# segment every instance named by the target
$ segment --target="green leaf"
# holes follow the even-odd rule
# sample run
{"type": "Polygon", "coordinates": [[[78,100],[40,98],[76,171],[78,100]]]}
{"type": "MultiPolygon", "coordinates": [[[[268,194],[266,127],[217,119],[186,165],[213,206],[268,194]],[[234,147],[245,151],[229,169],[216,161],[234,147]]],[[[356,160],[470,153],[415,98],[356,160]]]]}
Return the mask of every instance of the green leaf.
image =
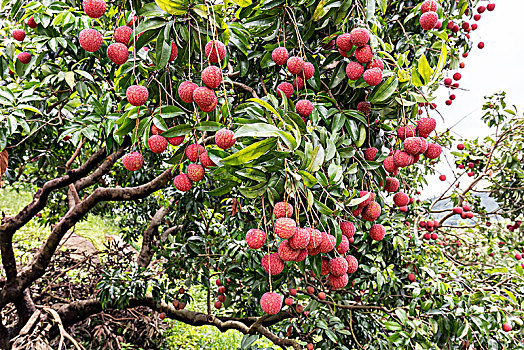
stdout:
{"type": "Polygon", "coordinates": [[[157,37],[156,46],[155,54],[156,52],[156,63],[157,67],[161,69],[165,67],[169,60],[171,54],[172,44],[171,46],[170,33],[171,25],[167,24],[164,28],[164,30],[160,30],[157,37]]]}
{"type": "Polygon", "coordinates": [[[189,133],[193,130],[191,126],[187,124],[181,124],[169,129],[163,133],[162,132],[162,136],[167,137],[175,137],[187,135],[189,133]]]}
{"type": "Polygon", "coordinates": [[[233,2],[241,7],[246,7],[251,5],[252,4],[252,0],[232,0],[233,2]]]}
{"type": "Polygon", "coordinates": [[[223,159],[222,158],[222,163],[229,165],[241,165],[251,161],[258,158],[272,149],[276,146],[277,138],[269,138],[264,140],[257,142],[223,159]]]}
{"type": "Polygon", "coordinates": [[[65,73],[65,80],[67,84],[68,84],[71,89],[74,89],[75,85],[75,74],[73,71],[69,71],[65,73]]]}
{"type": "Polygon", "coordinates": [[[377,3],[379,7],[383,14],[385,14],[387,9],[387,0],[377,0],[377,3]]]}
{"type": "Polygon", "coordinates": [[[170,14],[175,15],[186,15],[188,11],[189,7],[189,1],[187,0],[155,0],[156,4],[164,11],[170,14]]]}
{"type": "Polygon", "coordinates": [[[314,148],[311,157],[311,162],[310,162],[308,167],[307,168],[308,171],[313,173],[319,170],[321,167],[324,161],[325,151],[324,153],[324,148],[319,144],[318,146],[314,148]]]}
{"type": "Polygon", "coordinates": [[[396,74],[387,80],[383,82],[373,90],[370,97],[368,98],[369,102],[373,103],[377,103],[382,102],[386,100],[394,93],[398,86],[398,80],[396,74]]]}
{"type": "Polygon", "coordinates": [[[327,1],[325,0],[321,0],[318,4],[315,10],[311,19],[311,20],[316,22],[326,15],[328,11],[327,10],[326,11],[324,7],[327,1]]]}
{"type": "Polygon", "coordinates": [[[366,21],[370,21],[374,16],[375,12],[375,1],[377,0],[367,0],[366,7],[366,21]]]}
{"type": "Polygon", "coordinates": [[[423,53],[422,55],[418,61],[418,72],[420,75],[424,83],[423,85],[427,85],[430,82],[433,71],[431,67],[430,67],[426,57],[423,53]]]}
{"type": "Polygon", "coordinates": [[[279,117],[280,117],[280,114],[267,102],[263,100],[256,98],[252,98],[247,101],[251,101],[256,103],[262,106],[267,109],[275,115],[279,117]]]}
{"type": "Polygon", "coordinates": [[[316,178],[308,172],[303,170],[300,170],[296,173],[300,174],[305,185],[305,186],[310,188],[314,186],[314,185],[318,183],[316,178]]]}
{"type": "Polygon", "coordinates": [[[324,204],[315,199],[314,204],[317,209],[321,214],[328,215],[332,215],[333,213],[333,211],[328,207],[324,204]]]}
{"type": "Polygon", "coordinates": [[[253,124],[248,124],[244,125],[235,132],[235,137],[237,138],[249,136],[254,137],[274,137],[279,136],[280,129],[273,125],[265,123],[255,123],[253,124]]]}
{"type": "Polygon", "coordinates": [[[433,81],[435,81],[439,79],[440,72],[441,72],[444,67],[446,63],[447,55],[447,47],[445,43],[445,41],[443,41],[442,45],[442,49],[440,54],[436,72],[435,73],[433,77],[433,81]]]}
{"type": "Polygon", "coordinates": [[[203,121],[195,125],[196,130],[203,131],[217,131],[223,128],[225,126],[222,124],[217,122],[211,121],[203,121]]]}

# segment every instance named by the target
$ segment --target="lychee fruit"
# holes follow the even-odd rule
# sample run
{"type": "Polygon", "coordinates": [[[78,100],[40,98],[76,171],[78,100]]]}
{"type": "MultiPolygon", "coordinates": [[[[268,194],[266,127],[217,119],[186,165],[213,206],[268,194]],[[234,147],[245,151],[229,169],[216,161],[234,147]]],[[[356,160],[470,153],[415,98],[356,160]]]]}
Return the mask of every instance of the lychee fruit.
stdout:
{"type": "Polygon", "coordinates": [[[307,117],[311,114],[313,109],[313,105],[309,100],[303,99],[297,102],[295,107],[298,114],[303,117],[307,117]]]}
{"type": "Polygon", "coordinates": [[[340,243],[336,248],[337,252],[342,255],[346,253],[348,251],[349,247],[349,241],[348,239],[344,234],[340,243]]]}
{"type": "Polygon", "coordinates": [[[477,8],[477,12],[481,14],[485,12],[486,8],[485,6],[480,6],[477,8]]]}
{"type": "Polygon", "coordinates": [[[299,250],[296,250],[291,247],[288,240],[284,240],[282,241],[281,241],[278,247],[278,254],[280,258],[284,261],[294,261],[298,256],[300,252],[299,250]]]}
{"type": "Polygon", "coordinates": [[[271,315],[276,314],[281,310],[282,304],[282,298],[279,294],[270,292],[265,292],[261,298],[260,302],[262,309],[266,314],[270,314],[271,315]]]}
{"type": "Polygon", "coordinates": [[[383,162],[384,169],[389,173],[393,175],[399,174],[398,173],[398,167],[395,165],[394,158],[393,156],[389,156],[385,158],[383,162]]]}
{"type": "Polygon", "coordinates": [[[420,19],[420,23],[421,27],[425,30],[429,30],[434,28],[437,24],[438,20],[438,14],[433,11],[429,11],[421,15],[420,19]]]}
{"type": "Polygon", "coordinates": [[[169,62],[173,62],[176,58],[178,54],[178,47],[177,47],[175,42],[172,42],[171,49],[171,51],[170,56],[168,60],[169,62]]]}
{"type": "Polygon", "coordinates": [[[495,3],[492,3],[488,4],[486,8],[487,8],[488,11],[493,11],[495,8],[495,3]]]}
{"type": "Polygon", "coordinates": [[[373,57],[373,54],[370,46],[369,45],[365,45],[356,49],[354,54],[356,59],[361,63],[365,64],[371,61],[373,57]]]}
{"type": "Polygon", "coordinates": [[[320,245],[319,244],[320,252],[323,253],[327,253],[332,251],[335,247],[336,242],[336,238],[332,235],[325,233],[327,232],[322,232],[322,241],[320,245]]]}
{"type": "Polygon", "coordinates": [[[215,137],[215,142],[218,147],[224,150],[226,150],[230,148],[235,144],[236,140],[234,136],[234,132],[228,129],[224,128],[216,132],[215,137]]]}
{"type": "Polygon", "coordinates": [[[258,249],[262,247],[265,244],[266,240],[266,236],[265,232],[259,229],[249,229],[247,233],[245,238],[248,246],[252,249],[258,249]]]}
{"type": "Polygon", "coordinates": [[[218,62],[223,60],[226,54],[226,49],[225,45],[221,42],[217,40],[211,40],[206,44],[205,49],[205,53],[208,59],[211,63],[218,63],[218,62]]]}
{"type": "Polygon", "coordinates": [[[179,190],[183,192],[186,192],[190,190],[192,186],[192,182],[186,174],[178,174],[174,179],[174,186],[179,190]]]}
{"type": "Polygon", "coordinates": [[[347,273],[344,274],[340,276],[336,276],[331,274],[328,277],[328,285],[332,288],[330,289],[336,290],[344,288],[348,283],[349,279],[347,273]]]}
{"type": "Polygon", "coordinates": [[[209,66],[202,71],[201,78],[203,83],[208,87],[212,89],[216,89],[222,82],[222,72],[220,68],[216,66],[209,66]]]}
{"type": "Polygon", "coordinates": [[[101,34],[97,30],[91,29],[85,29],[80,32],[79,37],[79,42],[81,47],[85,50],[89,52],[93,52],[97,51],[101,47],[103,39],[101,34]]]}
{"type": "Polygon", "coordinates": [[[305,229],[301,228],[297,228],[295,233],[289,240],[289,244],[293,249],[298,250],[305,249],[308,245],[311,237],[309,231],[305,229]]]}
{"type": "Polygon", "coordinates": [[[348,238],[348,240],[354,236],[355,232],[355,227],[353,223],[351,222],[346,221],[342,221],[339,225],[343,235],[347,238],[348,238]]]}
{"type": "Polygon", "coordinates": [[[375,195],[374,193],[366,191],[359,191],[359,195],[361,199],[362,198],[367,195],[369,194],[369,195],[366,200],[365,200],[358,205],[359,208],[363,208],[370,204],[373,200],[374,202],[375,195]]]}
{"type": "Polygon", "coordinates": [[[148,99],[149,96],[147,88],[143,86],[139,85],[132,85],[126,89],[126,99],[127,97],[129,103],[134,106],[141,106],[145,104],[148,99]]]}
{"type": "Polygon", "coordinates": [[[345,258],[348,264],[347,274],[355,273],[358,268],[358,261],[354,256],[350,255],[349,255],[345,257],[345,258]]]}
{"type": "Polygon", "coordinates": [[[121,26],[117,28],[116,28],[114,32],[114,38],[115,42],[123,44],[127,46],[129,45],[129,40],[131,35],[133,31],[133,29],[127,26],[121,26]]]}
{"type": "MultiPolygon", "coordinates": [[[[507,322],[502,325],[502,327],[503,331],[508,332],[510,332],[512,329],[512,327],[510,323],[507,322]]],[[[493,5],[492,4],[489,4],[488,7],[489,10],[489,5],[493,5]]]]}
{"type": "Polygon", "coordinates": [[[381,83],[383,75],[382,74],[382,70],[379,68],[373,68],[366,70],[363,75],[363,77],[366,83],[371,86],[375,86],[381,83]]]}
{"type": "Polygon", "coordinates": [[[354,28],[350,33],[350,39],[352,44],[358,47],[362,47],[368,43],[369,41],[369,32],[367,29],[363,28],[354,28]]]}
{"type": "Polygon", "coordinates": [[[380,216],[381,212],[381,208],[379,203],[375,202],[371,202],[370,204],[365,207],[362,213],[362,219],[366,220],[367,221],[374,221],[380,216]]]}
{"type": "Polygon", "coordinates": [[[206,87],[196,87],[198,88],[194,89],[193,95],[193,99],[196,104],[202,109],[202,107],[207,107],[212,106],[216,103],[217,99],[216,95],[214,91],[206,87]]]}
{"type": "Polygon", "coordinates": [[[192,162],[196,162],[200,155],[207,151],[205,149],[202,145],[194,144],[190,144],[186,149],[186,155],[188,159],[192,162]]]}
{"type": "Polygon", "coordinates": [[[208,168],[215,167],[216,165],[211,159],[209,156],[208,152],[207,151],[203,153],[201,153],[199,159],[201,164],[206,168],[208,168]]]}
{"type": "Polygon", "coordinates": [[[420,9],[421,13],[425,13],[429,11],[431,11],[436,12],[438,8],[438,4],[436,1],[432,0],[427,0],[421,5],[420,9]]]}
{"type": "Polygon", "coordinates": [[[399,207],[408,205],[410,201],[410,199],[408,195],[402,192],[398,192],[393,196],[393,200],[395,204],[395,205],[399,207]]]}
{"type": "Polygon", "coordinates": [[[381,241],[384,237],[386,232],[384,226],[380,224],[374,224],[370,229],[369,233],[371,238],[376,241],[381,241]]]}
{"type": "Polygon", "coordinates": [[[276,203],[273,210],[273,214],[277,219],[285,217],[290,218],[293,214],[293,207],[290,203],[284,202],[279,202],[277,203],[276,203]]]}
{"type": "Polygon", "coordinates": [[[296,233],[297,229],[295,220],[286,217],[282,217],[277,219],[274,224],[274,231],[277,236],[283,239],[288,239],[290,238],[296,233]]]}
{"type": "Polygon", "coordinates": [[[364,150],[364,158],[368,161],[374,161],[377,154],[378,153],[378,149],[374,147],[371,147],[364,150]]]}
{"type": "Polygon", "coordinates": [[[289,56],[288,50],[284,47],[278,47],[273,50],[272,55],[272,59],[276,64],[281,66],[285,64],[288,60],[289,56]]]}
{"type": "Polygon", "coordinates": [[[18,41],[23,41],[26,35],[24,30],[20,29],[14,29],[12,33],[13,38],[18,41]]]}
{"type": "Polygon", "coordinates": [[[424,154],[428,159],[435,159],[439,157],[442,151],[442,149],[440,145],[436,143],[430,143],[429,145],[428,143],[428,148],[424,154]]]}
{"type": "Polygon", "coordinates": [[[167,147],[168,142],[166,138],[162,136],[158,135],[153,135],[149,138],[148,143],[149,147],[151,151],[157,154],[162,153],[167,147]]]}
{"type": "Polygon", "coordinates": [[[345,52],[350,51],[353,45],[351,41],[351,37],[349,33],[344,33],[340,35],[339,35],[336,40],[336,44],[339,50],[341,50],[345,52]]]}
{"type": "Polygon", "coordinates": [[[368,69],[373,68],[378,68],[382,70],[384,70],[384,63],[381,58],[377,58],[375,59],[374,59],[368,64],[366,68],[368,69]]]}
{"type": "Polygon", "coordinates": [[[455,73],[453,76],[453,78],[455,81],[459,81],[461,78],[461,73],[457,73],[459,72],[455,73]]]}
{"type": "Polygon", "coordinates": [[[315,69],[313,64],[309,62],[305,62],[304,65],[303,72],[302,72],[305,79],[306,80],[308,80],[313,77],[314,73],[315,73],[315,69]]]}
{"type": "Polygon", "coordinates": [[[186,103],[192,103],[193,101],[193,95],[194,91],[198,88],[198,85],[190,81],[185,81],[180,84],[180,85],[178,89],[178,94],[182,101],[186,103]]]}
{"type": "Polygon", "coordinates": [[[477,46],[478,46],[479,49],[483,49],[485,45],[484,42],[479,42],[477,46]]]}
{"type": "Polygon", "coordinates": [[[368,101],[362,101],[357,104],[357,110],[367,115],[370,113],[371,109],[371,103],[368,101]]]}
{"type": "Polygon", "coordinates": [[[304,87],[304,81],[301,77],[297,75],[294,80],[293,83],[294,88],[298,91],[302,90],[304,87]]]}
{"type": "Polygon", "coordinates": [[[214,306],[216,309],[220,309],[222,307],[222,303],[220,301],[216,301],[214,302],[214,306]]]}
{"type": "Polygon", "coordinates": [[[411,282],[415,282],[416,279],[414,274],[410,273],[409,275],[408,273],[408,280],[411,282]]]}
{"type": "Polygon", "coordinates": [[[322,234],[318,229],[310,228],[306,228],[310,234],[310,238],[309,242],[307,246],[308,249],[315,249],[319,247],[323,239],[323,235],[322,234]]]}
{"type": "Polygon", "coordinates": [[[168,142],[172,145],[175,146],[177,146],[183,143],[185,136],[181,136],[177,137],[167,137],[168,142]]]}
{"type": "Polygon", "coordinates": [[[107,7],[105,1],[103,0],[83,0],[82,5],[83,9],[86,14],[87,15],[92,18],[98,18],[104,15],[106,11],[107,7]]]}
{"type": "Polygon", "coordinates": [[[28,64],[31,60],[31,54],[28,52],[20,52],[17,57],[19,61],[23,64],[28,64]]]}
{"type": "Polygon", "coordinates": [[[114,63],[118,65],[121,65],[128,61],[129,52],[127,46],[121,43],[114,43],[110,45],[109,45],[107,49],[107,55],[110,60],[114,63]]]}
{"type": "Polygon", "coordinates": [[[290,306],[293,304],[293,299],[288,297],[287,299],[286,297],[284,301],[285,305],[290,306]]]}
{"type": "Polygon", "coordinates": [[[420,154],[422,149],[424,149],[425,145],[423,140],[425,140],[425,139],[418,137],[410,137],[405,139],[403,143],[404,149],[404,151],[412,155],[420,154]]]}
{"type": "Polygon", "coordinates": [[[340,257],[329,260],[328,266],[329,272],[332,275],[336,276],[340,276],[344,275],[347,271],[348,267],[348,263],[346,259],[343,257],[340,257]]]}
{"type": "Polygon", "coordinates": [[[395,192],[399,189],[400,183],[398,179],[393,177],[387,177],[385,186],[385,190],[390,193],[395,192]]]}
{"type": "Polygon", "coordinates": [[[417,130],[420,136],[425,138],[429,136],[434,129],[435,131],[436,123],[435,119],[428,117],[426,118],[420,118],[417,122],[417,130]]]}
{"type": "Polygon", "coordinates": [[[416,135],[416,130],[414,126],[408,125],[406,126],[402,126],[397,129],[397,136],[400,140],[404,141],[406,138],[413,137],[416,135]]]}
{"type": "Polygon", "coordinates": [[[395,165],[395,166],[400,168],[409,166],[409,165],[413,164],[413,156],[409,154],[406,152],[400,151],[396,151],[393,157],[395,165]]]}
{"type": "Polygon", "coordinates": [[[350,61],[346,67],[346,74],[349,79],[355,81],[357,80],[363,75],[364,71],[364,66],[357,62],[351,62],[350,61]]]}
{"type": "Polygon", "coordinates": [[[32,16],[27,20],[27,24],[30,28],[34,28],[33,29],[37,27],[37,23],[35,21],[33,16],[32,16]]]}
{"type": "Polygon", "coordinates": [[[464,150],[465,149],[465,145],[463,144],[458,144],[457,147],[458,150],[464,150]]]}
{"type": "Polygon", "coordinates": [[[277,96],[280,97],[281,97],[281,92],[283,92],[286,96],[287,98],[291,98],[293,94],[294,90],[294,88],[292,84],[287,82],[281,82],[277,87],[277,96]]]}
{"type": "Polygon", "coordinates": [[[440,181],[445,181],[446,179],[446,175],[440,175],[439,177],[440,181]]]}
{"type": "Polygon", "coordinates": [[[134,171],[138,170],[142,167],[143,163],[144,160],[142,155],[138,152],[132,152],[127,154],[122,158],[122,162],[125,168],[130,171],[134,171]]]}
{"type": "Polygon", "coordinates": [[[304,62],[302,58],[295,56],[291,56],[287,61],[287,67],[290,73],[296,75],[300,74],[303,71],[304,67],[304,62]]]}
{"type": "Polygon", "coordinates": [[[189,179],[194,182],[197,182],[202,180],[204,176],[204,171],[205,173],[203,166],[199,164],[190,164],[187,168],[186,173],[189,179]]]}
{"type": "Polygon", "coordinates": [[[281,259],[278,253],[273,253],[269,255],[267,253],[262,259],[262,266],[265,271],[269,274],[270,269],[271,271],[271,275],[276,275],[280,274],[283,270],[285,266],[285,262],[281,259]]]}

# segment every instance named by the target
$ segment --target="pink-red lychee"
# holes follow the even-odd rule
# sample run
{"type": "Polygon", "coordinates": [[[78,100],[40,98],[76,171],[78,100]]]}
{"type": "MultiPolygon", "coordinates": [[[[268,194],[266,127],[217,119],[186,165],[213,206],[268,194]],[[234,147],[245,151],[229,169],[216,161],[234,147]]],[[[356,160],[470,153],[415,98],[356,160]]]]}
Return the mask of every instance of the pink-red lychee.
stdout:
{"type": "Polygon", "coordinates": [[[431,132],[435,130],[436,124],[436,120],[430,117],[426,117],[428,118],[420,118],[417,122],[417,130],[420,136],[425,138],[429,136],[431,132]]]}
{"type": "Polygon", "coordinates": [[[130,171],[134,171],[138,170],[142,167],[143,163],[144,160],[142,155],[138,152],[132,152],[127,154],[122,158],[122,162],[125,168],[130,171]]]}
{"type": "Polygon", "coordinates": [[[282,91],[287,98],[291,98],[293,94],[294,90],[294,88],[292,84],[287,82],[281,82],[277,87],[277,96],[279,97],[283,96],[281,94],[282,91]]]}
{"type": "Polygon", "coordinates": [[[249,229],[247,233],[245,238],[248,246],[253,249],[258,249],[262,247],[265,244],[266,240],[266,236],[265,232],[259,229],[249,229]]]}
{"type": "Polygon", "coordinates": [[[280,274],[283,270],[285,266],[285,262],[280,258],[278,253],[273,253],[269,255],[267,253],[262,259],[262,266],[265,271],[269,274],[270,269],[271,271],[271,275],[276,275],[280,274]]]}
{"type": "Polygon", "coordinates": [[[347,274],[348,273],[346,273],[341,276],[337,276],[330,274],[328,277],[328,285],[334,290],[338,290],[343,288],[348,284],[349,278],[347,274]]]}
{"type": "Polygon", "coordinates": [[[310,239],[311,235],[310,235],[309,231],[303,228],[297,228],[295,234],[290,238],[289,239],[289,243],[292,249],[299,250],[304,249],[308,246],[310,239]]]}
{"type": "Polygon", "coordinates": [[[114,32],[114,38],[115,42],[123,44],[127,46],[129,45],[129,40],[131,35],[133,31],[133,29],[127,26],[121,26],[117,28],[116,28],[114,32]]]}
{"type": "Polygon", "coordinates": [[[157,154],[162,153],[167,147],[168,142],[166,138],[162,136],[158,135],[152,135],[148,140],[148,145],[151,151],[157,154]]]}
{"type": "Polygon", "coordinates": [[[221,42],[217,40],[210,40],[205,46],[205,53],[211,63],[217,63],[225,58],[226,53],[226,49],[225,45],[221,42]]]}
{"type": "Polygon", "coordinates": [[[354,28],[350,33],[350,39],[352,44],[358,47],[362,47],[368,43],[369,41],[369,32],[367,29],[363,28],[354,28]]]}
{"type": "Polygon", "coordinates": [[[199,164],[190,164],[187,168],[186,173],[189,179],[194,182],[197,182],[202,180],[205,172],[203,166],[199,164]]]}
{"type": "Polygon", "coordinates": [[[277,203],[276,203],[273,210],[273,214],[277,219],[285,217],[290,218],[293,214],[293,207],[290,203],[284,202],[279,202],[277,203]]]}
{"type": "Polygon", "coordinates": [[[365,207],[362,213],[362,218],[367,221],[374,221],[380,216],[381,212],[381,208],[379,203],[373,201],[368,205],[365,207]]]}
{"type": "Polygon", "coordinates": [[[26,35],[24,30],[20,29],[14,29],[12,33],[13,38],[18,41],[23,41],[26,35]]]}
{"type": "Polygon", "coordinates": [[[174,179],[174,186],[179,190],[183,192],[186,192],[190,190],[192,186],[192,182],[186,174],[178,174],[174,179]]]}
{"type": "Polygon", "coordinates": [[[309,100],[303,99],[297,102],[295,107],[298,114],[303,117],[307,117],[312,113],[313,109],[313,105],[309,100]]]}
{"type": "Polygon", "coordinates": [[[342,221],[339,225],[343,235],[348,238],[348,240],[354,236],[355,232],[355,227],[353,223],[351,222],[346,221],[342,221]]]}
{"type": "Polygon", "coordinates": [[[395,192],[399,189],[400,183],[398,179],[393,177],[387,177],[385,186],[385,190],[390,193],[395,192]]]}
{"type": "Polygon", "coordinates": [[[168,60],[169,62],[173,62],[176,58],[178,55],[178,47],[177,47],[175,42],[172,42],[171,49],[171,51],[170,56],[168,60]]]}
{"type": "Polygon", "coordinates": [[[193,99],[196,104],[202,109],[206,107],[212,106],[216,103],[217,99],[216,95],[214,91],[206,87],[197,87],[193,92],[193,99]]]}
{"type": "Polygon", "coordinates": [[[190,144],[186,149],[186,155],[188,159],[192,162],[196,162],[200,155],[207,151],[205,149],[202,145],[194,144],[190,144]]]}
{"type": "Polygon", "coordinates": [[[82,5],[83,9],[86,14],[87,15],[92,18],[98,18],[104,15],[106,11],[107,7],[105,1],[103,0],[83,0],[82,5]]]}
{"type": "Polygon", "coordinates": [[[351,50],[351,49],[353,45],[351,42],[350,34],[348,33],[344,33],[340,35],[339,35],[336,40],[336,44],[339,50],[346,52],[351,50]]]}
{"type": "Polygon", "coordinates": [[[279,294],[270,292],[266,292],[261,298],[260,302],[262,309],[266,314],[270,314],[271,315],[276,314],[281,310],[282,304],[282,298],[279,294]]]}
{"type": "Polygon", "coordinates": [[[368,161],[374,161],[377,154],[378,153],[378,149],[374,147],[371,147],[364,150],[364,158],[368,161]]]}
{"type": "Polygon", "coordinates": [[[180,85],[178,89],[178,94],[182,101],[186,103],[192,103],[193,101],[193,95],[194,91],[198,88],[198,85],[190,81],[185,81],[180,84],[180,85]]]}
{"type": "Polygon", "coordinates": [[[429,145],[428,143],[428,148],[424,154],[428,159],[435,159],[439,157],[442,151],[442,149],[440,145],[436,143],[430,143],[429,145]]]}
{"type": "Polygon", "coordinates": [[[336,242],[336,238],[332,235],[329,234],[325,232],[322,232],[322,241],[319,247],[321,253],[327,253],[332,251],[335,247],[336,242]]]}
{"type": "Polygon", "coordinates": [[[347,273],[348,265],[348,264],[347,260],[343,257],[340,257],[329,260],[328,266],[329,272],[332,275],[337,276],[341,276],[347,273]]]}
{"type": "Polygon", "coordinates": [[[408,205],[410,201],[410,199],[408,195],[402,192],[398,192],[393,196],[393,200],[395,204],[395,205],[399,207],[408,205]]]}
{"type": "Polygon", "coordinates": [[[37,27],[37,23],[35,21],[33,16],[32,16],[27,20],[27,24],[30,28],[34,28],[33,29],[37,27]]]}
{"type": "Polygon", "coordinates": [[[345,258],[348,264],[347,274],[355,273],[358,268],[358,261],[354,256],[350,255],[349,255],[345,257],[345,258]]]}
{"type": "Polygon", "coordinates": [[[209,156],[208,152],[207,151],[203,153],[201,153],[199,159],[201,164],[206,168],[208,168],[215,167],[216,165],[211,159],[209,156]]]}
{"type": "Polygon", "coordinates": [[[428,1],[424,1],[420,8],[421,13],[425,13],[429,11],[431,11],[436,12],[438,8],[438,4],[436,1],[432,0],[426,0],[428,1]]]}
{"type": "Polygon", "coordinates": [[[286,217],[282,217],[277,219],[274,224],[274,231],[277,236],[283,239],[288,239],[290,238],[296,233],[297,229],[295,220],[286,217]]]}
{"type": "Polygon", "coordinates": [[[226,150],[230,148],[235,144],[236,140],[234,136],[234,132],[228,129],[224,128],[216,132],[215,137],[215,142],[218,147],[224,150],[226,150]]]}
{"type": "Polygon", "coordinates": [[[145,104],[148,99],[149,96],[147,88],[143,86],[139,85],[132,85],[126,89],[126,99],[127,97],[129,103],[134,106],[141,106],[145,104]]]}
{"type": "Polygon", "coordinates": [[[384,226],[380,224],[374,224],[370,229],[369,233],[371,238],[376,241],[381,241],[384,237],[386,232],[384,226]]]}
{"type": "Polygon", "coordinates": [[[421,27],[425,30],[429,30],[434,29],[438,22],[438,15],[435,11],[429,11],[421,15],[420,19],[420,23],[421,27]]]}
{"type": "Polygon", "coordinates": [[[296,250],[291,247],[288,240],[283,240],[285,241],[281,241],[278,247],[278,254],[280,258],[284,261],[294,261],[298,256],[300,252],[299,250],[296,250]]]}
{"type": "Polygon", "coordinates": [[[28,64],[31,60],[31,54],[28,52],[20,52],[17,57],[19,61],[23,64],[28,64]]]}
{"type": "Polygon", "coordinates": [[[272,59],[276,64],[281,66],[285,64],[286,64],[287,60],[288,60],[289,56],[288,50],[284,47],[278,47],[273,50],[272,55],[272,59]]]}
{"type": "Polygon", "coordinates": [[[375,86],[381,83],[383,75],[382,74],[382,70],[379,68],[373,68],[366,70],[363,75],[363,77],[366,83],[371,86],[375,86]]]}
{"type": "Polygon", "coordinates": [[[81,47],[85,50],[89,52],[93,52],[97,51],[101,47],[103,39],[101,34],[97,30],[91,29],[85,29],[80,32],[79,37],[79,42],[81,47]]]}
{"type": "Polygon", "coordinates": [[[354,81],[357,80],[363,75],[364,71],[364,66],[357,62],[352,61],[351,63],[350,61],[346,67],[346,74],[349,79],[354,81]]]}
{"type": "Polygon", "coordinates": [[[371,61],[373,57],[373,54],[370,46],[369,45],[365,45],[356,49],[354,54],[356,59],[361,63],[365,64],[371,61]]]}
{"type": "Polygon", "coordinates": [[[304,67],[304,62],[302,58],[295,56],[291,56],[287,61],[287,67],[290,73],[296,75],[300,74],[303,71],[304,67]]]}
{"type": "Polygon", "coordinates": [[[114,63],[118,65],[121,65],[128,61],[129,52],[127,46],[121,43],[114,43],[110,45],[109,45],[107,49],[107,55],[110,60],[114,63]]]}
{"type": "Polygon", "coordinates": [[[222,82],[222,72],[220,68],[216,66],[209,66],[203,70],[201,76],[202,82],[208,87],[212,89],[216,89],[222,82]]]}

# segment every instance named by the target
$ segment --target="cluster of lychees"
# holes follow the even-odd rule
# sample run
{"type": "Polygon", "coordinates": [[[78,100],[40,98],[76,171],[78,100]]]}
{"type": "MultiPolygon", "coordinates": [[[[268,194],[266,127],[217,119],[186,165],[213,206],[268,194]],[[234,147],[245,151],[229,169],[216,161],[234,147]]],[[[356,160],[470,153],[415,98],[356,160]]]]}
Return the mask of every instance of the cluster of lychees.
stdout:
{"type": "Polygon", "coordinates": [[[226,299],[225,295],[226,291],[226,288],[222,283],[220,279],[217,279],[216,282],[217,287],[218,285],[217,292],[217,301],[214,302],[214,306],[216,309],[220,309],[225,301],[226,299]]]}
{"type": "MultiPolygon", "coordinates": [[[[17,56],[18,60],[23,64],[28,64],[31,60],[31,54],[26,51],[22,51],[24,52],[20,52],[17,56]]],[[[25,38],[26,34],[24,30],[22,29],[16,29],[12,31],[12,35],[15,40],[22,42],[25,38]]],[[[30,17],[27,21],[28,28],[29,27],[33,29],[37,27],[37,23],[35,22],[34,17],[30,17]]],[[[14,74],[14,73],[9,67],[9,74],[14,74]]]]}
{"type": "Polygon", "coordinates": [[[424,30],[439,29],[442,27],[442,23],[439,19],[437,12],[439,5],[435,0],[428,0],[423,2],[420,8],[421,15],[419,22],[421,26],[424,30]]]}
{"type": "MultiPolygon", "coordinates": [[[[470,178],[471,177],[475,175],[474,169],[476,165],[476,163],[479,163],[479,161],[474,161],[476,162],[469,162],[466,164],[469,169],[471,170],[467,172],[467,174],[470,178]]],[[[460,163],[458,163],[458,168],[461,169],[465,169],[465,168],[464,164],[460,163]]]]}
{"type": "Polygon", "coordinates": [[[439,226],[439,221],[437,220],[426,220],[428,221],[421,220],[419,223],[419,227],[426,230],[427,231],[423,236],[424,239],[428,240],[432,239],[433,240],[437,240],[438,238],[438,234],[434,232],[439,226]]]}
{"type": "Polygon", "coordinates": [[[462,215],[460,216],[464,219],[470,219],[474,217],[473,211],[472,213],[471,210],[471,206],[467,204],[465,204],[460,207],[457,207],[453,208],[453,213],[455,214],[462,215]]]}
{"type": "MultiPolygon", "coordinates": [[[[289,57],[289,51],[284,47],[277,47],[272,52],[272,59],[277,65],[281,66],[286,65],[288,72],[296,76],[293,83],[285,82],[280,83],[277,87],[277,96],[281,97],[283,93],[287,98],[291,98],[295,89],[299,91],[303,89],[307,80],[311,79],[315,73],[315,69],[313,64],[309,62],[305,62],[301,57],[295,56],[289,57]]],[[[295,104],[296,112],[305,120],[313,112],[313,104],[308,99],[301,99],[295,104]]]]}
{"type": "Polygon", "coordinates": [[[520,220],[516,220],[513,225],[509,224],[507,225],[507,229],[512,232],[515,230],[520,228],[522,221],[520,220]]]}
{"type": "Polygon", "coordinates": [[[339,53],[346,58],[354,57],[357,61],[350,61],[346,67],[346,74],[349,79],[355,81],[362,77],[367,84],[371,86],[376,86],[382,81],[384,65],[383,61],[379,58],[375,58],[371,47],[368,43],[370,38],[370,35],[368,30],[364,28],[355,28],[349,33],[343,33],[337,37],[336,42],[339,53]]]}

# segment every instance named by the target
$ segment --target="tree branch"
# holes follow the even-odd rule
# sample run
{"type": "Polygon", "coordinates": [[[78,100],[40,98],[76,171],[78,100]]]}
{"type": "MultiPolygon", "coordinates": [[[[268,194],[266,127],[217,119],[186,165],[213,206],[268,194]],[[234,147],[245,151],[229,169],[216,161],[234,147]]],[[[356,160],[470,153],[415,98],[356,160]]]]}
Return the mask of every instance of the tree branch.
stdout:
{"type": "Polygon", "coordinates": [[[144,232],[142,240],[142,247],[140,252],[137,258],[137,264],[142,267],[147,267],[150,263],[153,255],[152,246],[154,238],[158,235],[158,228],[169,211],[169,207],[161,207],[154,215],[149,224],[148,228],[144,232]]]}

